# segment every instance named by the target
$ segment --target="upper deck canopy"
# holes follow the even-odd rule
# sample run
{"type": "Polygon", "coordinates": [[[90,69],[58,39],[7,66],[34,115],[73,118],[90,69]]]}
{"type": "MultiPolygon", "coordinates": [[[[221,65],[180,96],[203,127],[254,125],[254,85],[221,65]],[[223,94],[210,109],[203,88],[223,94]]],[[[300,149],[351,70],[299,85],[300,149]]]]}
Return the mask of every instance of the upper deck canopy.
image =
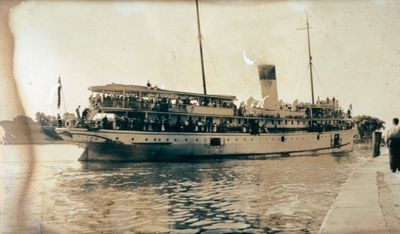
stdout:
{"type": "Polygon", "coordinates": [[[92,86],[88,89],[93,92],[102,93],[122,95],[131,95],[129,94],[136,95],[145,96],[156,95],[162,97],[173,98],[182,97],[205,98],[210,98],[223,100],[227,101],[231,101],[236,100],[236,96],[218,95],[214,95],[210,94],[206,95],[198,93],[185,92],[161,89],[157,87],[151,87],[136,85],[131,85],[117,84],[114,83],[101,86],[92,86]]]}

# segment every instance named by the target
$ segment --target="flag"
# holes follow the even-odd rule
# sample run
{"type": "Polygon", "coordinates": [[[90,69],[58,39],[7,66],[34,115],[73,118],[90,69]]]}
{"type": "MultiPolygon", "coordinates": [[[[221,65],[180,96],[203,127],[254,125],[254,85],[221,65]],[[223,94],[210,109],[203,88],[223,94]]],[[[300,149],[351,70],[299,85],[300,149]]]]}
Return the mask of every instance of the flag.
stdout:
{"type": "Polygon", "coordinates": [[[59,75],[58,84],[58,99],[57,106],[58,110],[60,108],[61,100],[61,88],[62,90],[61,79],[59,75]]]}

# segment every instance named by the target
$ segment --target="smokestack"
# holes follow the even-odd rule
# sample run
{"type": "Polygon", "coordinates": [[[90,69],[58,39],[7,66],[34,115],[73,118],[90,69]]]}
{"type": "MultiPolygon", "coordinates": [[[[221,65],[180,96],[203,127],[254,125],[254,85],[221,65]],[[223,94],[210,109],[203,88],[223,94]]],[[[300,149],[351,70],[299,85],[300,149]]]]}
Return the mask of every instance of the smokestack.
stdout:
{"type": "Polygon", "coordinates": [[[263,98],[263,105],[265,109],[275,110],[279,109],[278,97],[277,88],[276,77],[275,66],[273,65],[259,65],[258,67],[260,82],[262,98],[263,98]]]}

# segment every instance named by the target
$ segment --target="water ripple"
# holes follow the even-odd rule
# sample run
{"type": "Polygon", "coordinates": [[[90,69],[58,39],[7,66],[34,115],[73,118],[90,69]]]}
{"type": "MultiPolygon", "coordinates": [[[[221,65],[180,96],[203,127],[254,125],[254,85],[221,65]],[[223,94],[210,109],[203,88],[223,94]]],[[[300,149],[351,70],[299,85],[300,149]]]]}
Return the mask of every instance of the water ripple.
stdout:
{"type": "MultiPolygon", "coordinates": [[[[256,233],[269,233],[286,232],[303,233],[316,232],[339,189],[351,170],[366,160],[364,154],[358,152],[345,156],[339,157],[328,155],[260,160],[214,160],[189,163],[129,163],[121,164],[99,163],[78,163],[75,146],[39,146],[37,150],[39,158],[35,175],[32,179],[33,186],[29,198],[31,204],[26,211],[27,220],[36,227],[39,222],[44,231],[59,230],[66,233],[72,232],[99,233],[256,233]],[[46,152],[63,152],[59,160],[46,152]],[[64,147],[63,150],[56,151],[53,147],[64,147]]],[[[22,169],[18,167],[18,160],[24,160],[23,155],[4,162],[1,166],[3,176],[7,177],[3,188],[9,189],[11,195],[15,190],[13,184],[25,176],[22,169]]],[[[11,220],[17,213],[12,210],[12,205],[5,205],[3,224],[11,220]]],[[[12,199],[9,195],[2,199],[12,199]]]]}

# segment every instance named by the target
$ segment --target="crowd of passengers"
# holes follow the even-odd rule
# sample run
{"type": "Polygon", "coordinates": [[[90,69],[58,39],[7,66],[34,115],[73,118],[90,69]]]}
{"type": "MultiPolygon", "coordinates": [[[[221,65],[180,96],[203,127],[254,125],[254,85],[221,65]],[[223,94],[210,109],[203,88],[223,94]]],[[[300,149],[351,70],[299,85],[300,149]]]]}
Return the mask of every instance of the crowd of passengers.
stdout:
{"type": "Polygon", "coordinates": [[[161,111],[167,111],[171,110],[175,106],[181,106],[192,105],[203,106],[216,107],[231,108],[236,109],[235,103],[229,102],[222,102],[212,101],[208,98],[201,98],[200,102],[197,100],[193,100],[187,97],[184,98],[178,97],[175,99],[163,97],[140,97],[137,95],[125,95],[105,94],[101,95],[96,93],[96,96],[90,95],[89,100],[90,106],[95,108],[106,107],[126,108],[143,109],[147,109],[161,111]]]}
{"type": "Polygon", "coordinates": [[[244,123],[242,126],[234,125],[229,121],[223,121],[218,124],[210,119],[205,120],[200,117],[195,121],[190,117],[185,120],[181,120],[178,115],[176,122],[172,122],[170,119],[156,118],[148,118],[140,119],[130,118],[126,116],[115,116],[115,118],[110,120],[105,116],[101,121],[95,121],[89,124],[95,128],[102,129],[127,130],[153,131],[160,132],[164,131],[171,132],[206,132],[210,133],[215,132],[248,132],[252,129],[255,130],[253,125],[257,124],[260,128],[256,131],[263,132],[268,132],[266,125],[260,126],[258,125],[258,121],[250,121],[249,124],[244,123]]]}
{"type": "MultiPolygon", "coordinates": [[[[189,105],[216,107],[231,108],[235,110],[235,115],[240,116],[250,116],[247,106],[243,103],[238,107],[232,102],[222,102],[211,101],[207,98],[201,98],[200,103],[198,100],[194,100],[187,97],[184,98],[178,97],[174,99],[163,97],[139,97],[138,95],[134,95],[96,94],[96,96],[90,95],[89,100],[91,108],[95,110],[104,107],[129,108],[167,112],[173,110],[181,110],[186,111],[186,106],[189,105]]],[[[350,108],[345,114],[341,109],[317,108],[305,108],[305,114],[307,118],[342,118],[344,117],[351,118],[351,112],[350,108]]],[[[293,108],[287,108],[285,105],[281,106],[281,110],[290,110],[293,108]]],[[[295,110],[302,111],[301,106],[295,110]]]]}
{"type": "MultiPolygon", "coordinates": [[[[281,127],[276,124],[272,127],[268,128],[266,123],[263,123],[258,120],[251,119],[247,122],[239,125],[227,120],[223,120],[219,123],[212,122],[211,118],[204,119],[200,117],[195,121],[190,117],[183,121],[179,116],[174,124],[170,119],[160,118],[149,118],[139,119],[127,117],[126,115],[119,116],[115,114],[115,118],[109,119],[105,116],[101,120],[95,121],[87,121],[82,117],[79,122],[81,126],[83,126],[94,129],[131,130],[165,132],[206,132],[210,133],[223,132],[241,132],[262,133],[295,130],[289,126],[281,127]]],[[[340,121],[333,124],[329,122],[322,123],[315,121],[311,121],[311,126],[308,130],[320,132],[337,130],[350,129],[354,126],[352,123],[344,121],[340,121]]]]}

